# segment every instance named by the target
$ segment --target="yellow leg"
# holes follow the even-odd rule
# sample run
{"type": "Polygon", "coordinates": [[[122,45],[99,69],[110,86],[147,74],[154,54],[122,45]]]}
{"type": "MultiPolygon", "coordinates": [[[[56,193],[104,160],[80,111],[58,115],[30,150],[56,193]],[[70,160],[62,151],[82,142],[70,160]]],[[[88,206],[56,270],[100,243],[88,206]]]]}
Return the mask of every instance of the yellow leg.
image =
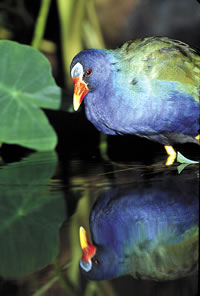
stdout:
{"type": "Polygon", "coordinates": [[[167,165],[165,166],[169,166],[173,164],[176,158],[176,152],[173,147],[169,145],[165,145],[164,147],[168,155],[169,155],[165,164],[167,165]]]}

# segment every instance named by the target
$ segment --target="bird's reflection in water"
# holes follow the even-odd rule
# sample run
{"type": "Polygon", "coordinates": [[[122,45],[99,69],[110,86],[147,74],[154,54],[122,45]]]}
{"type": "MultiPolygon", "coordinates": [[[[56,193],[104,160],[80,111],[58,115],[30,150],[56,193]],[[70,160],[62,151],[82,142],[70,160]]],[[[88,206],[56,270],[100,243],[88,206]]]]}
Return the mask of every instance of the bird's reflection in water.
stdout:
{"type": "Polygon", "coordinates": [[[134,181],[125,185],[111,185],[109,189],[101,192],[91,211],[90,220],[90,229],[91,233],[93,249],[91,253],[91,244],[88,242],[86,233],[82,235],[83,256],[80,262],[82,272],[88,279],[97,280],[108,280],[125,275],[130,275],[135,279],[160,281],[177,280],[197,273],[198,255],[198,176],[197,172],[194,168],[183,172],[179,175],[172,171],[168,174],[162,173],[153,176],[139,182],[134,181]]]}

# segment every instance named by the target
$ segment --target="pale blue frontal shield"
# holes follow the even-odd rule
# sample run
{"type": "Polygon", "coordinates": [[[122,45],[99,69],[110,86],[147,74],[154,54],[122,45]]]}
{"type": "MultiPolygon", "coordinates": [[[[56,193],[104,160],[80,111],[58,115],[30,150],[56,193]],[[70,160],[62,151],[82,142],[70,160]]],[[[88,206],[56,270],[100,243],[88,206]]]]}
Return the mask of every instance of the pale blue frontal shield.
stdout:
{"type": "Polygon", "coordinates": [[[90,259],[89,261],[80,260],[80,265],[81,267],[84,271],[89,272],[90,271],[92,267],[92,263],[90,259]]]}

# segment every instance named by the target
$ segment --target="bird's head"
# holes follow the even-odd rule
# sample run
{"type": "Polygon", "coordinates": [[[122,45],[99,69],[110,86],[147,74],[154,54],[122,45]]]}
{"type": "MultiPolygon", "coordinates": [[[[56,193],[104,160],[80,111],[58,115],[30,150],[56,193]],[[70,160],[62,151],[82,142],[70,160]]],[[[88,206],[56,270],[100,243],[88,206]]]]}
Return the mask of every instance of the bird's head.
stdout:
{"type": "Polygon", "coordinates": [[[107,58],[106,50],[94,49],[89,49],[82,51],[76,55],[72,61],[70,68],[72,80],[74,84],[74,89],[73,106],[75,111],[77,111],[80,105],[87,93],[95,90],[96,88],[101,87],[106,83],[110,72],[109,65],[107,58]]]}
{"type": "Polygon", "coordinates": [[[89,242],[86,231],[83,227],[80,227],[80,242],[83,254],[80,263],[80,267],[81,271],[85,276],[88,279],[97,281],[102,280],[109,280],[120,275],[122,267],[119,263],[119,255],[113,249],[108,246],[99,245],[95,246],[89,242]]]}

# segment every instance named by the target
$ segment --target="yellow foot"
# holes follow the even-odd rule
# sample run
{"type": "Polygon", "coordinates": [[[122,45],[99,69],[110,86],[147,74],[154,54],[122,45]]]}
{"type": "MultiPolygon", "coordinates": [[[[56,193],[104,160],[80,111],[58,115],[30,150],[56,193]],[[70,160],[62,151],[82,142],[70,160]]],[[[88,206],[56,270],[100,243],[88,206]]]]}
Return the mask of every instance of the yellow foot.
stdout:
{"type": "Polygon", "coordinates": [[[199,135],[195,137],[195,139],[200,140],[200,135],[199,135]]]}
{"type": "Polygon", "coordinates": [[[176,152],[173,147],[169,145],[165,145],[164,147],[168,155],[169,155],[165,164],[167,166],[169,166],[173,164],[176,158],[176,152]]]}

